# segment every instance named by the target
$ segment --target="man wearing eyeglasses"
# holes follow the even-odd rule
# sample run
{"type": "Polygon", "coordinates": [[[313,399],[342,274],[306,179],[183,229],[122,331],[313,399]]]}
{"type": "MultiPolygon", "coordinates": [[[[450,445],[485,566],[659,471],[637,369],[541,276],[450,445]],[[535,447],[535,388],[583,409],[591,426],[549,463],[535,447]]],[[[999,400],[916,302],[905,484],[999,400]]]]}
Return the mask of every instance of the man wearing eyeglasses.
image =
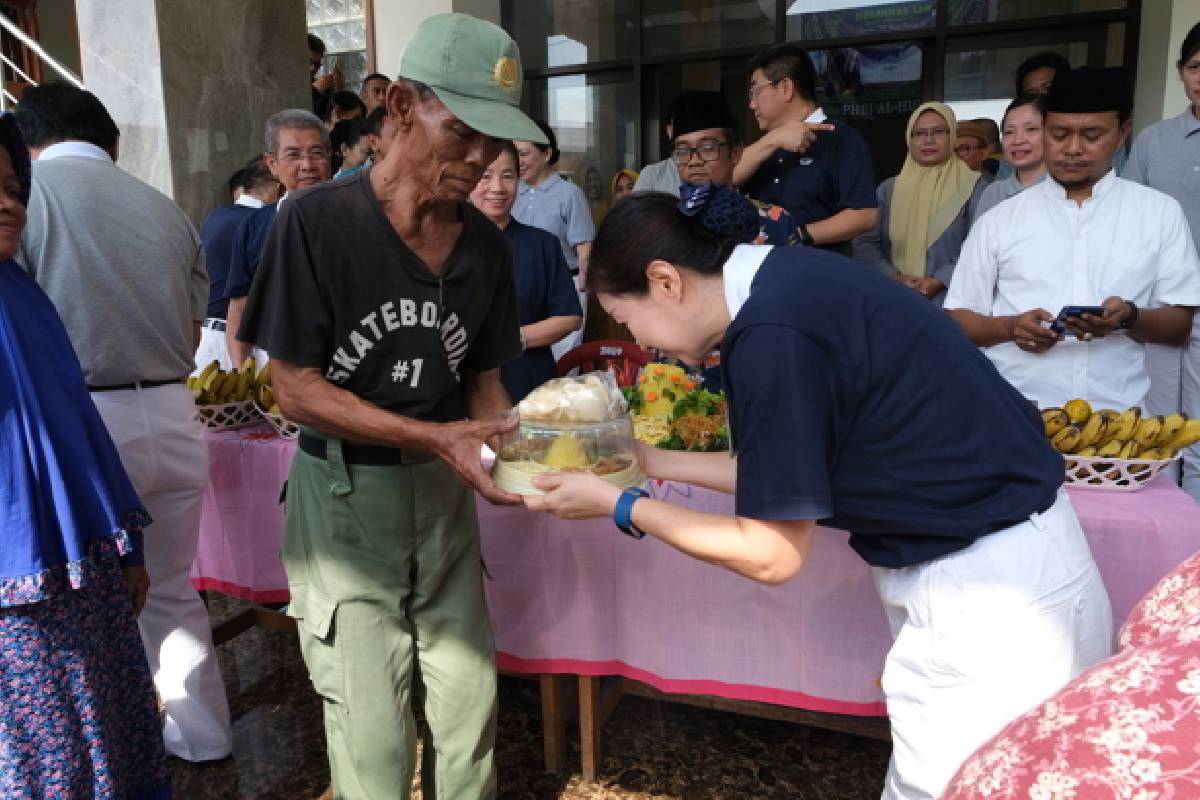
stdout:
{"type": "Polygon", "coordinates": [[[808,52],[794,45],[777,45],[754,57],[749,64],[749,106],[765,135],[746,148],[734,170],[732,182],[758,201],[781,206],[791,214],[804,244],[821,246],[848,254],[850,240],[874,227],[877,215],[873,161],[865,141],[857,131],[842,122],[827,118],[816,102],[816,72],[808,52]]]}
{"type": "Polygon", "coordinates": [[[291,193],[329,180],[331,171],[329,131],[317,116],[301,109],[288,109],[274,115],[266,122],[264,159],[271,172],[284,187],[284,195],[279,201],[258,209],[242,221],[235,236],[225,291],[227,302],[225,335],[230,359],[234,367],[238,367],[253,350],[252,346],[237,339],[236,335],[253,280],[279,207],[291,193]]]}
{"type": "MultiPolygon", "coordinates": [[[[689,91],[681,93],[675,105],[671,158],[678,171],[678,184],[696,186],[708,183],[724,185],[731,184],[735,167],[743,155],[744,148],[736,131],[736,121],[721,94],[714,91],[689,91]]],[[[779,245],[800,244],[800,234],[787,211],[780,207],[757,202],[760,220],[759,233],[754,243],[779,245]]]]}

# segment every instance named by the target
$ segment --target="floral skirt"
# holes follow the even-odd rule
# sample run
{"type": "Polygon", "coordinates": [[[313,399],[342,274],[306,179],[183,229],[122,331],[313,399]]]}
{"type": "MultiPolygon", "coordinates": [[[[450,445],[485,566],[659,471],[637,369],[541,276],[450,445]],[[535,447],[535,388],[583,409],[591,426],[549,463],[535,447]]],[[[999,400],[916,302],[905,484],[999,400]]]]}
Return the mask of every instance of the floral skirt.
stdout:
{"type": "Polygon", "coordinates": [[[107,539],[90,543],[89,558],[82,562],[82,569],[90,574],[79,589],[72,589],[65,568],[52,570],[45,600],[0,609],[0,797],[15,800],[93,800],[155,800],[171,796],[152,680],[124,581],[115,543],[107,539]]]}

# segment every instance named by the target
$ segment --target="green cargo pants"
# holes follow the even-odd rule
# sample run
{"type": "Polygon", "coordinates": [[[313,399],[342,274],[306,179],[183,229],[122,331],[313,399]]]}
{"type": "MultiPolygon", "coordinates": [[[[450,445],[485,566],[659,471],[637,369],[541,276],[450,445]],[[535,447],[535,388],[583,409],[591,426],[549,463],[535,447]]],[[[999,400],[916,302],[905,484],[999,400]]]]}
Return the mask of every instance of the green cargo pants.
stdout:
{"type": "Polygon", "coordinates": [[[298,620],[303,657],[316,691],[324,700],[324,719],[334,792],[345,800],[392,800],[409,797],[413,779],[416,739],[411,703],[415,666],[426,691],[424,711],[430,731],[435,776],[423,776],[426,787],[432,777],[438,800],[472,800],[496,795],[493,753],[497,705],[493,640],[482,587],[482,566],[473,492],[439,458],[424,464],[388,466],[345,465],[340,440],[328,440],[325,460],[298,451],[288,480],[286,533],[282,551],[291,593],[290,614],[298,620]]]}

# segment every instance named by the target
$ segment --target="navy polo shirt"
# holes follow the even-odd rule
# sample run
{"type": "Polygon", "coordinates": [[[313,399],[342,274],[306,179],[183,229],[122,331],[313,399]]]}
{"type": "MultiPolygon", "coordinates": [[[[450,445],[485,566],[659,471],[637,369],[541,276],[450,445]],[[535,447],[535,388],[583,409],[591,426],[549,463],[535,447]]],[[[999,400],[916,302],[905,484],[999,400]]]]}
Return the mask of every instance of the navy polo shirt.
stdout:
{"type": "MultiPolygon", "coordinates": [[[[866,142],[854,128],[839,120],[826,119],[836,130],[818,132],[812,145],[805,153],[795,153],[782,149],[776,150],[742,188],[753,198],[764,203],[781,206],[788,211],[796,225],[807,224],[827,219],[846,209],[877,208],[873,162],[866,142]]],[[[842,252],[848,252],[848,242],[829,247],[842,252]]]]}
{"type": "Polygon", "coordinates": [[[225,319],[228,303],[225,294],[225,285],[229,271],[235,236],[240,223],[258,209],[248,206],[234,204],[216,208],[205,218],[200,230],[200,237],[205,251],[206,267],[210,282],[210,290],[207,317],[225,319]]]}
{"type": "Polygon", "coordinates": [[[276,217],[277,203],[256,209],[241,222],[234,237],[228,276],[226,280],[225,295],[226,300],[249,296],[249,291],[263,254],[271,227],[276,217]]]}
{"type": "Polygon", "coordinates": [[[1064,478],[1063,459],[1044,441],[1042,421],[1034,406],[1004,380],[955,322],[919,294],[867,266],[837,254],[810,248],[775,247],[758,269],[747,300],[728,329],[722,345],[722,374],[728,396],[731,434],[737,457],[736,514],[762,520],[816,520],[851,532],[850,545],[871,565],[896,568],[923,563],[963,549],[980,537],[1018,523],[1051,505],[1064,478]]]}
{"type": "MultiPolygon", "coordinates": [[[[524,326],[557,316],[581,316],[583,312],[571,273],[555,235],[512,219],[503,231],[512,249],[519,324],[524,326]]],[[[528,349],[517,359],[501,366],[501,379],[512,401],[517,403],[535,388],[556,376],[555,360],[550,346],[528,349]]]]}

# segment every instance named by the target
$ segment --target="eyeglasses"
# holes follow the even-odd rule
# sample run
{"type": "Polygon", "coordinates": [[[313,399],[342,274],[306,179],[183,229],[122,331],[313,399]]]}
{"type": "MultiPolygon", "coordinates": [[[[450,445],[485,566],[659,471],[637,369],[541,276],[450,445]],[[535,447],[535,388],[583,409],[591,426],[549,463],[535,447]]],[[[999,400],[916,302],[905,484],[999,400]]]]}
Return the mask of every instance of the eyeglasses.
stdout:
{"type": "Polygon", "coordinates": [[[278,157],[281,162],[291,164],[300,163],[305,161],[318,162],[323,162],[329,159],[329,152],[323,148],[312,148],[306,152],[292,151],[286,151],[278,157]]]}
{"type": "Polygon", "coordinates": [[[915,141],[920,139],[941,140],[946,138],[949,134],[949,129],[945,128],[933,128],[931,129],[914,129],[911,133],[911,139],[915,141]]]}
{"type": "Polygon", "coordinates": [[[975,150],[982,150],[987,148],[987,145],[981,145],[961,144],[954,148],[957,155],[964,157],[968,155],[975,150]]]}
{"type": "Polygon", "coordinates": [[[775,86],[786,78],[781,78],[765,84],[750,87],[748,91],[748,97],[752,102],[762,90],[771,86],[775,86]]]}
{"type": "Polygon", "coordinates": [[[705,139],[696,147],[690,147],[686,145],[677,145],[672,152],[672,157],[678,164],[685,164],[689,162],[693,154],[698,154],[702,162],[711,162],[717,160],[720,156],[721,147],[727,147],[729,143],[714,139],[705,139]]]}

